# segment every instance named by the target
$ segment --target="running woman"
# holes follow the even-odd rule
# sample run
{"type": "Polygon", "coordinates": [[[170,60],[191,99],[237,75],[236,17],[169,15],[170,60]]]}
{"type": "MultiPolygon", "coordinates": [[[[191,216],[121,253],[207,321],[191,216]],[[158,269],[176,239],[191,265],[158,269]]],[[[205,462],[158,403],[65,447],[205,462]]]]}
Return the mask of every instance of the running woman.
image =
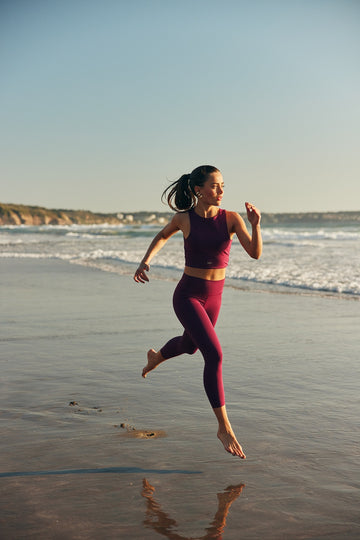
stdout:
{"type": "Polygon", "coordinates": [[[254,259],[258,259],[262,252],[262,242],[260,226],[261,215],[259,210],[250,203],[245,203],[247,218],[253,230],[250,235],[242,218],[238,213],[224,210],[220,208],[224,190],[224,184],[222,174],[216,167],[205,165],[196,168],[189,174],[185,174],[167,188],[163,194],[171,208],[176,212],[171,221],[155,236],[134,275],[134,280],[139,283],[149,282],[148,274],[151,260],[176,232],[182,231],[184,239],[185,261],[184,273],[174,292],[173,301],[174,310],[184,329],[183,334],[173,338],[157,351],[150,349],[147,354],[147,364],[141,373],[144,378],[162,362],[185,353],[193,354],[199,349],[204,359],[204,369],[203,380],[205,391],[218,422],[218,436],[226,451],[245,460],[245,454],[234,433],[227,415],[222,375],[222,349],[215,331],[215,325],[219,314],[226,270],[228,264],[232,240],[235,234],[246,252],[254,259]]]}

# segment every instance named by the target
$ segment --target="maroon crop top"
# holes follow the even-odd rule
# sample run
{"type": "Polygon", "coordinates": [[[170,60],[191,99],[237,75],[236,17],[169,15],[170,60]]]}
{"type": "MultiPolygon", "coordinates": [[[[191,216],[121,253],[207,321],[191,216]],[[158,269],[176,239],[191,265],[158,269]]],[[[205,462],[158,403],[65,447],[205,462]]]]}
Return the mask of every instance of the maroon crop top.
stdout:
{"type": "Polygon", "coordinates": [[[185,261],[186,266],[197,268],[225,268],[228,264],[231,245],[232,240],[229,236],[226,219],[226,210],[219,209],[218,215],[211,218],[204,218],[200,216],[193,209],[189,210],[190,226],[190,233],[188,237],[184,239],[185,261]]]}

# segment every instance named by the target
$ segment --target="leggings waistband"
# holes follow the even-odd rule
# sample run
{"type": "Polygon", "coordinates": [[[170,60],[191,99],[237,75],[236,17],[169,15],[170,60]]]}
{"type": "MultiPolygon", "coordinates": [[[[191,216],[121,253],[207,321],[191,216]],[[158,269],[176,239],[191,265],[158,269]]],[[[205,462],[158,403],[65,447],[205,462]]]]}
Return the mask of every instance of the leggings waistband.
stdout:
{"type": "Polygon", "coordinates": [[[178,286],[182,289],[188,294],[193,295],[210,296],[223,294],[222,293],[224,287],[225,279],[213,281],[187,275],[188,274],[183,274],[178,286]]]}

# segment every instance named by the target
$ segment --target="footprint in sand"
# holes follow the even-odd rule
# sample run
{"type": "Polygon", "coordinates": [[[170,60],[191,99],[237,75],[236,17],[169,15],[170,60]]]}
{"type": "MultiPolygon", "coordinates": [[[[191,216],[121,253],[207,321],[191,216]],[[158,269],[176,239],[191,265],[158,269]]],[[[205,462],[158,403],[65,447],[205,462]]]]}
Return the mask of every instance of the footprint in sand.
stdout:
{"type": "MultiPolygon", "coordinates": [[[[148,439],[162,438],[167,436],[166,432],[162,430],[140,429],[136,429],[133,425],[126,423],[122,423],[119,425],[115,425],[114,427],[123,429],[125,431],[120,435],[122,436],[131,438],[148,439]]],[[[73,408],[73,413],[83,415],[97,414],[102,412],[101,408],[96,406],[92,407],[86,407],[80,406],[77,401],[70,401],[69,406],[73,408]]]]}
{"type": "Polygon", "coordinates": [[[129,424],[122,423],[119,427],[126,431],[120,435],[131,438],[152,439],[166,437],[166,432],[162,430],[149,430],[137,429],[133,426],[129,424]]]}
{"type": "Polygon", "coordinates": [[[70,407],[74,407],[74,413],[86,415],[101,413],[102,409],[101,408],[97,406],[89,407],[80,407],[79,403],[75,401],[70,401],[69,404],[70,407]]]}

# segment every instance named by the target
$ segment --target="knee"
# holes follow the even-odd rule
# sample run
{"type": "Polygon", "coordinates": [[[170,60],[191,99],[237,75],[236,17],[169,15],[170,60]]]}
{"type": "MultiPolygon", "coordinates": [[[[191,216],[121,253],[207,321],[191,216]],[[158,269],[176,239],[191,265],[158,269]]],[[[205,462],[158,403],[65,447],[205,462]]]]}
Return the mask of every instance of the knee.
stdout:
{"type": "Polygon", "coordinates": [[[193,344],[187,344],[185,348],[185,352],[190,355],[192,355],[199,349],[193,344]]]}
{"type": "Polygon", "coordinates": [[[221,367],[222,363],[223,356],[222,351],[220,347],[213,347],[204,354],[204,357],[205,363],[212,366],[221,367]]]}
{"type": "Polygon", "coordinates": [[[223,358],[222,353],[221,351],[217,351],[215,356],[214,357],[213,362],[214,362],[216,366],[221,368],[222,364],[222,360],[223,358]]]}
{"type": "Polygon", "coordinates": [[[182,336],[181,345],[181,347],[184,353],[186,353],[190,355],[194,354],[198,349],[197,345],[194,342],[186,333],[182,336]]]}

